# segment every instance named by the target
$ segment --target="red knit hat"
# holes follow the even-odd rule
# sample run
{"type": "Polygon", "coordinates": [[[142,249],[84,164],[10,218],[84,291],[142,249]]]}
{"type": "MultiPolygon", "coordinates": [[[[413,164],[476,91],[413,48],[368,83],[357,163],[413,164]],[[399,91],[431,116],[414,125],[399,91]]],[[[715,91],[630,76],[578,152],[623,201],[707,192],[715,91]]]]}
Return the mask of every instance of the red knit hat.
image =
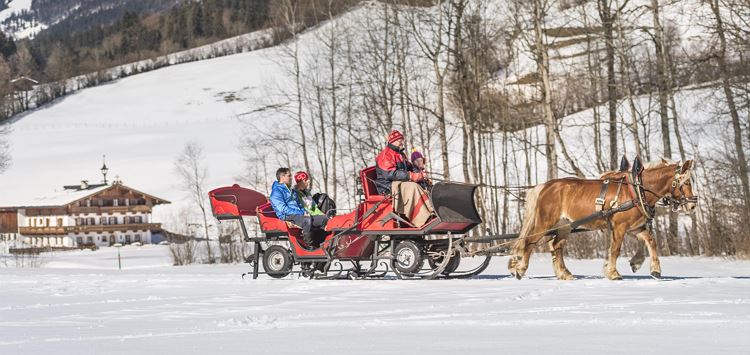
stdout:
{"type": "Polygon", "coordinates": [[[392,143],[399,140],[404,138],[403,134],[397,130],[392,130],[388,137],[387,143],[392,143]]]}
{"type": "Polygon", "coordinates": [[[298,171],[294,176],[295,182],[298,182],[309,179],[309,175],[304,171],[298,171]]]}

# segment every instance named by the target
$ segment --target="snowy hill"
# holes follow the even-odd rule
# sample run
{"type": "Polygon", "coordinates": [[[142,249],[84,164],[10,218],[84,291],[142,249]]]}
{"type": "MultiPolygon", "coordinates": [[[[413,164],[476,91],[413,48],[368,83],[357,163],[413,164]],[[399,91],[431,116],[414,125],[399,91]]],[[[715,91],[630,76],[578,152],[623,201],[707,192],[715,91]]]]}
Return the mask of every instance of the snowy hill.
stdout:
{"type": "Polygon", "coordinates": [[[60,33],[70,33],[112,23],[123,16],[125,12],[148,13],[162,11],[179,2],[179,0],[2,0],[0,4],[0,30],[11,35],[16,39],[33,38],[40,32],[49,28],[60,33]],[[6,8],[1,4],[5,2],[6,8]]]}
{"type": "Polygon", "coordinates": [[[179,201],[182,193],[176,190],[172,162],[187,141],[195,140],[204,144],[210,163],[210,182],[212,186],[228,183],[240,172],[237,168],[242,159],[236,149],[242,132],[236,115],[248,110],[246,99],[263,95],[263,83],[273,81],[278,69],[274,63],[266,59],[270,49],[248,53],[171,67],[131,77],[103,86],[81,91],[48,106],[17,118],[9,139],[12,149],[13,165],[2,177],[2,205],[16,205],[35,194],[44,194],[65,184],[83,179],[97,181],[101,155],[106,153],[112,176],[119,175],[126,184],[172,201],[179,201]]]}

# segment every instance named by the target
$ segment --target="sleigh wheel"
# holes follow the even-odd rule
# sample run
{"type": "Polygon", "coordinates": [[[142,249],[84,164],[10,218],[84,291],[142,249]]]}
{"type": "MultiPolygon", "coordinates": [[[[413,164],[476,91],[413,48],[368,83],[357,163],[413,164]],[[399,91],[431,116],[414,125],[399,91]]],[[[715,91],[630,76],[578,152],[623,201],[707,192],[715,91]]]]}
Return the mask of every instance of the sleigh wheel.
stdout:
{"type": "MultiPolygon", "coordinates": [[[[455,253],[450,258],[446,267],[442,272],[443,275],[448,275],[456,271],[460,263],[461,256],[457,254],[459,253],[455,253]]],[[[430,259],[428,256],[428,262],[431,269],[437,269],[443,262],[444,256],[438,256],[430,259]]]]}
{"type": "Polygon", "coordinates": [[[419,272],[422,264],[422,254],[418,246],[413,241],[405,240],[397,244],[394,249],[394,258],[391,263],[393,268],[402,274],[415,274],[419,272]]]}
{"type": "Polygon", "coordinates": [[[274,278],[282,278],[288,275],[292,269],[292,258],[289,250],[279,245],[274,245],[266,249],[263,255],[263,265],[264,269],[268,275],[274,278]]]}

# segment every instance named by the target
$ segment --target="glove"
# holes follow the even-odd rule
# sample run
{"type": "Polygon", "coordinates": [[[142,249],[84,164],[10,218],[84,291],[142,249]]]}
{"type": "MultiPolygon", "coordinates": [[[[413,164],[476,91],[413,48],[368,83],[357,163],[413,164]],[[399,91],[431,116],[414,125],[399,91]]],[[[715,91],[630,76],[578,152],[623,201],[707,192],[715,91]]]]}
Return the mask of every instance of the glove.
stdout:
{"type": "Polygon", "coordinates": [[[423,180],[424,180],[425,176],[424,177],[424,172],[410,172],[410,180],[414,182],[419,182],[423,180]]]}

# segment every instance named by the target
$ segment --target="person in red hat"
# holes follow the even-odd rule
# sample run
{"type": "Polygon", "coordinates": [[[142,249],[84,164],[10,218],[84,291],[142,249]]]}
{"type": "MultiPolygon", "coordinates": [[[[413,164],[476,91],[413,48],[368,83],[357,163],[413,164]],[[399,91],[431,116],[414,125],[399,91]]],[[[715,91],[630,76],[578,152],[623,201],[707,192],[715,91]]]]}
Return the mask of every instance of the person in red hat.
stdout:
{"type": "Polygon", "coordinates": [[[316,247],[321,243],[323,238],[317,232],[323,230],[329,219],[324,212],[320,210],[313,196],[310,191],[311,185],[311,179],[309,174],[304,171],[299,171],[294,174],[295,187],[292,190],[292,195],[296,200],[298,205],[302,207],[305,211],[305,219],[302,220],[303,234],[306,243],[310,246],[316,247]],[[306,231],[304,227],[308,227],[306,231]]]}
{"type": "Polygon", "coordinates": [[[393,206],[396,213],[409,219],[411,224],[418,228],[424,225],[434,213],[434,209],[426,192],[419,184],[425,179],[425,173],[421,171],[416,172],[404,153],[404,135],[397,130],[393,130],[388,137],[386,146],[378,155],[376,159],[376,171],[377,177],[375,183],[379,194],[393,194],[393,206]]]}
{"type": "Polygon", "coordinates": [[[294,174],[295,186],[292,192],[296,197],[299,204],[312,216],[321,216],[326,214],[320,210],[311,192],[311,180],[309,174],[304,171],[300,171],[294,174]]]}

